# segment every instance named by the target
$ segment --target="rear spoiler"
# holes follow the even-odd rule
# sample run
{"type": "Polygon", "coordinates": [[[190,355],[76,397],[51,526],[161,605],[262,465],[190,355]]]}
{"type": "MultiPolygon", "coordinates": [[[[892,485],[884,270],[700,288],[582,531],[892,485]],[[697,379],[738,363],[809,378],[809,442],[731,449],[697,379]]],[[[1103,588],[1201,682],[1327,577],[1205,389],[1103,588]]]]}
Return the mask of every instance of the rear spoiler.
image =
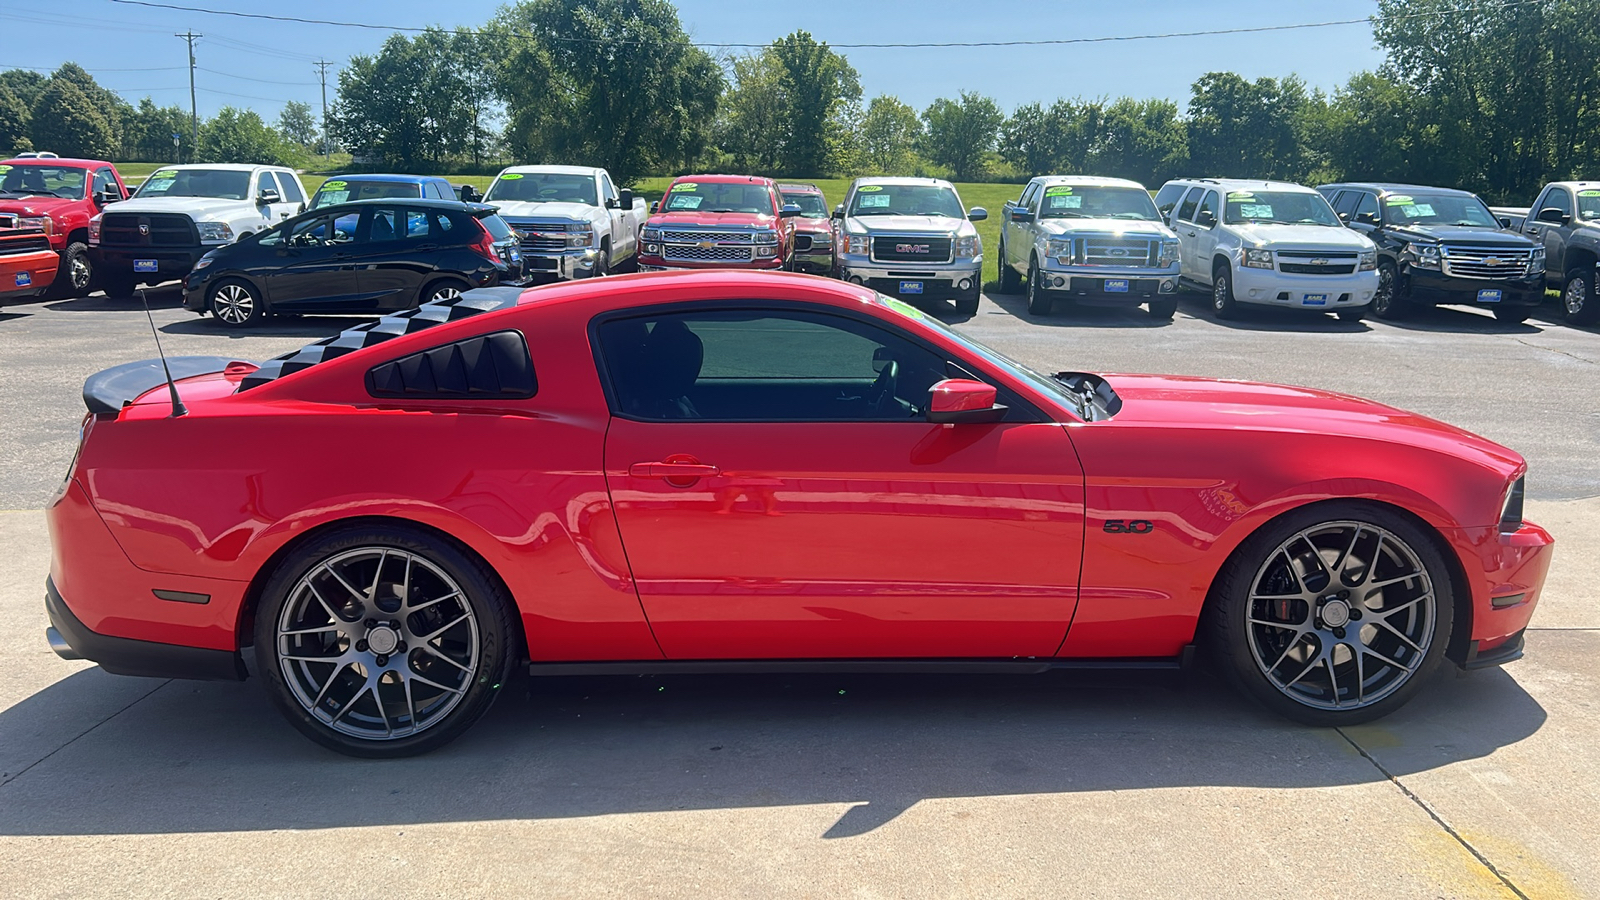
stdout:
{"type": "MultiPolygon", "coordinates": [[[[167,383],[160,358],[123,364],[104,370],[88,378],[83,385],[83,399],[90,413],[115,413],[147,392],[167,383]]],[[[204,356],[181,356],[167,359],[174,380],[223,371],[236,361],[228,357],[204,356]]]]}

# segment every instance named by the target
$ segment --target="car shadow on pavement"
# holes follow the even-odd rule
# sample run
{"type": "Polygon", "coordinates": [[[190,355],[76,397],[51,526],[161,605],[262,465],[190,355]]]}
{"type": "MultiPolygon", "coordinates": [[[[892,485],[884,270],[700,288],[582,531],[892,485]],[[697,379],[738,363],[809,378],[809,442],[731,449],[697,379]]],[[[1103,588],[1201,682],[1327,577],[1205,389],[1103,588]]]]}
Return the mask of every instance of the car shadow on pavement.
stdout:
{"type": "Polygon", "coordinates": [[[1538,334],[1549,328],[1562,326],[1558,312],[1549,323],[1543,319],[1544,308],[1537,309],[1524,323],[1503,322],[1493,316],[1490,310],[1466,306],[1430,306],[1415,309],[1402,318],[1380,320],[1386,325],[1402,330],[1435,333],[1466,333],[1528,335],[1538,334]]]}
{"type": "MultiPolygon", "coordinates": [[[[557,819],[627,813],[835,804],[847,807],[821,838],[845,838],[873,831],[924,799],[1217,786],[1307,788],[1383,782],[1387,777],[1338,730],[1303,727],[1263,712],[1205,675],[1057,673],[1038,676],[871,675],[603,677],[513,680],[486,718],[457,741],[426,757],[365,761],[338,756],[302,738],[272,708],[256,679],[242,684],[148,681],[154,689],[99,723],[63,715],[127,683],[92,668],[71,675],[0,713],[0,731],[56,751],[0,780],[0,835],[187,833],[497,820],[557,819]]],[[[1442,671],[1407,708],[1359,731],[1360,739],[1385,748],[1417,744],[1395,777],[1487,756],[1538,731],[1547,714],[1508,674],[1497,669],[1460,676],[1442,671]]]]}
{"type": "Polygon", "coordinates": [[[1151,317],[1142,303],[1138,305],[1114,301],[1093,300],[1081,298],[1056,300],[1050,314],[1043,316],[1034,315],[1028,311],[1028,303],[1025,294],[1002,294],[997,291],[987,295],[991,301],[1013,316],[1032,324],[1055,327],[1121,328],[1159,328],[1172,325],[1171,320],[1159,320],[1151,317]]]}
{"type": "Polygon", "coordinates": [[[1337,318],[1333,313],[1253,304],[1240,304],[1235,319],[1220,319],[1212,309],[1210,295],[1187,290],[1179,291],[1179,309],[1198,319],[1203,319],[1225,328],[1246,331],[1339,333],[1363,333],[1373,331],[1372,327],[1366,321],[1350,322],[1337,318]]]}

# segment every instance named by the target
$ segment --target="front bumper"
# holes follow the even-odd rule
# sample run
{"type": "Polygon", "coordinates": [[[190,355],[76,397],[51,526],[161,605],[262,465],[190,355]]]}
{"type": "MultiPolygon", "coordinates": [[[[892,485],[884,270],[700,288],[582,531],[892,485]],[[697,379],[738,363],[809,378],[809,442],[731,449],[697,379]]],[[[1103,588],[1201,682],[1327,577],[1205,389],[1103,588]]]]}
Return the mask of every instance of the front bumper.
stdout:
{"type": "Polygon", "coordinates": [[[946,263],[923,264],[894,262],[890,263],[874,262],[864,255],[847,255],[840,258],[839,268],[841,279],[867,286],[879,292],[893,296],[924,296],[945,297],[969,294],[981,290],[983,256],[946,263]],[[908,291],[901,288],[908,283],[920,284],[921,291],[908,291]]]}
{"type": "Polygon", "coordinates": [[[1275,270],[1256,269],[1235,265],[1233,269],[1234,281],[1234,297],[1237,302],[1307,309],[1331,309],[1363,306],[1369,304],[1377,290],[1379,279],[1377,271],[1359,271],[1348,275],[1320,276],[1281,273],[1275,270]]]}
{"type": "Polygon", "coordinates": [[[528,277],[553,277],[560,280],[574,280],[593,276],[598,265],[599,251],[594,248],[573,249],[562,251],[539,250],[533,251],[523,247],[521,261],[523,274],[528,277]]]}
{"type": "Polygon", "coordinates": [[[1476,279],[1445,275],[1438,270],[1408,266],[1405,272],[1407,299],[1424,304],[1454,304],[1481,305],[1487,307],[1533,307],[1544,303],[1544,289],[1545,273],[1513,279],[1476,279]],[[1483,299],[1482,291],[1499,291],[1499,300],[1483,299]]]}
{"type": "Polygon", "coordinates": [[[0,296],[11,294],[34,294],[50,286],[53,282],[59,266],[59,256],[54,250],[40,250],[31,252],[0,256],[0,296]]]}
{"type": "Polygon", "coordinates": [[[1167,269],[1106,267],[1064,266],[1052,261],[1045,263],[1041,270],[1042,288],[1053,294],[1123,300],[1135,303],[1163,295],[1174,295],[1178,287],[1179,268],[1175,265],[1167,269]]]}
{"type": "Polygon", "coordinates": [[[107,247],[98,245],[90,248],[90,254],[97,271],[105,273],[116,273],[131,276],[135,282],[151,284],[184,277],[192,270],[194,265],[202,256],[221,245],[174,248],[107,247]],[[136,271],[135,261],[155,261],[156,272],[136,271]]]}
{"type": "Polygon", "coordinates": [[[75,615],[57,590],[53,580],[47,578],[45,603],[50,625],[46,632],[46,639],[52,650],[63,659],[92,661],[111,674],[148,677],[240,681],[247,677],[241,654],[236,651],[200,648],[104,635],[91,630],[75,615]]]}
{"type": "Polygon", "coordinates": [[[761,259],[747,262],[741,261],[701,262],[668,262],[659,257],[648,257],[640,255],[638,269],[643,272],[662,271],[748,270],[753,271],[777,271],[783,269],[783,261],[777,258],[761,259]]]}
{"type": "Polygon", "coordinates": [[[795,254],[795,271],[824,275],[831,275],[833,271],[834,259],[831,250],[820,251],[795,254]]]}
{"type": "Polygon", "coordinates": [[[1450,657],[1463,668],[1480,668],[1512,661],[1522,655],[1522,639],[1541,594],[1552,557],[1554,540],[1546,530],[1531,522],[1524,522],[1516,532],[1503,533],[1496,527],[1453,530],[1447,534],[1465,568],[1469,583],[1472,617],[1470,632],[1460,629],[1458,638],[1452,641],[1450,657]]]}

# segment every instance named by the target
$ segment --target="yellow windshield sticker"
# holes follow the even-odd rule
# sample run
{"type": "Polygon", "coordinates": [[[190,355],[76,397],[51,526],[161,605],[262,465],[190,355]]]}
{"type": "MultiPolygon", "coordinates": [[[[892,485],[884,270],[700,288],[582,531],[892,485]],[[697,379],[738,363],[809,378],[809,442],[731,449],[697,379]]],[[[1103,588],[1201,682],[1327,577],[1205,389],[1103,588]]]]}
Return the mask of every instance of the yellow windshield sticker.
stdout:
{"type": "Polygon", "coordinates": [[[878,185],[863,185],[858,188],[858,192],[877,192],[882,190],[882,186],[878,185]]]}
{"type": "Polygon", "coordinates": [[[342,181],[328,181],[323,184],[320,189],[323,190],[339,190],[346,187],[346,182],[342,181]]]}
{"type": "Polygon", "coordinates": [[[1254,193],[1251,191],[1236,191],[1229,192],[1227,196],[1229,200],[1249,200],[1254,198],[1254,193]]]}
{"type": "Polygon", "coordinates": [[[1047,188],[1044,195],[1048,197],[1068,195],[1073,194],[1073,188],[1069,186],[1060,186],[1056,187],[1047,188]]]}
{"type": "Polygon", "coordinates": [[[8,172],[11,171],[12,167],[8,165],[0,165],[0,173],[8,172]]]}
{"type": "Polygon", "coordinates": [[[524,176],[520,173],[508,173],[501,176],[501,180],[521,180],[524,176]]]}
{"type": "Polygon", "coordinates": [[[1411,196],[1395,195],[1386,198],[1385,203],[1390,206],[1404,206],[1411,205],[1415,202],[1411,196]]]}
{"type": "Polygon", "coordinates": [[[923,313],[915,307],[903,301],[890,297],[880,295],[885,305],[897,312],[909,318],[920,320],[924,317],[923,313]]]}
{"type": "Polygon", "coordinates": [[[1600,197],[1600,190],[1582,190],[1578,192],[1578,196],[1586,198],[1596,197],[1600,197]]]}
{"type": "Polygon", "coordinates": [[[698,184],[693,182],[685,182],[674,186],[673,190],[676,192],[688,192],[697,190],[698,184]]]}

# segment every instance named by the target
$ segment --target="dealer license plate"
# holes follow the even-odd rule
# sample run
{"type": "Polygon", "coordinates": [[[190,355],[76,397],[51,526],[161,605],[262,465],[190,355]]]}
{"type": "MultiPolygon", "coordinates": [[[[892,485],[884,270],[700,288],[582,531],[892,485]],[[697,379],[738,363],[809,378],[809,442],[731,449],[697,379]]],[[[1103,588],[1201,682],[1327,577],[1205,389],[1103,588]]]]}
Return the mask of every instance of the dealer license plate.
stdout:
{"type": "Polygon", "coordinates": [[[1125,293],[1129,291],[1129,281],[1125,279],[1119,280],[1104,280],[1104,290],[1108,293],[1125,293]]]}
{"type": "Polygon", "coordinates": [[[1325,294],[1305,294],[1303,297],[1303,304],[1310,306],[1319,306],[1328,304],[1329,295],[1325,294]]]}
{"type": "Polygon", "coordinates": [[[1502,290],[1498,289],[1483,289],[1478,292],[1477,297],[1478,302],[1483,303],[1496,303],[1501,302],[1503,294],[1502,290]]]}
{"type": "Polygon", "coordinates": [[[24,273],[16,273],[15,278],[15,286],[20,287],[31,286],[31,274],[23,272],[24,273]]]}
{"type": "Polygon", "coordinates": [[[135,259],[133,265],[134,272],[145,273],[153,273],[158,272],[158,261],[151,259],[135,259]]]}
{"type": "Polygon", "coordinates": [[[903,294],[920,294],[924,293],[924,286],[922,282],[918,281],[901,281],[899,284],[899,292],[903,294]]]}

